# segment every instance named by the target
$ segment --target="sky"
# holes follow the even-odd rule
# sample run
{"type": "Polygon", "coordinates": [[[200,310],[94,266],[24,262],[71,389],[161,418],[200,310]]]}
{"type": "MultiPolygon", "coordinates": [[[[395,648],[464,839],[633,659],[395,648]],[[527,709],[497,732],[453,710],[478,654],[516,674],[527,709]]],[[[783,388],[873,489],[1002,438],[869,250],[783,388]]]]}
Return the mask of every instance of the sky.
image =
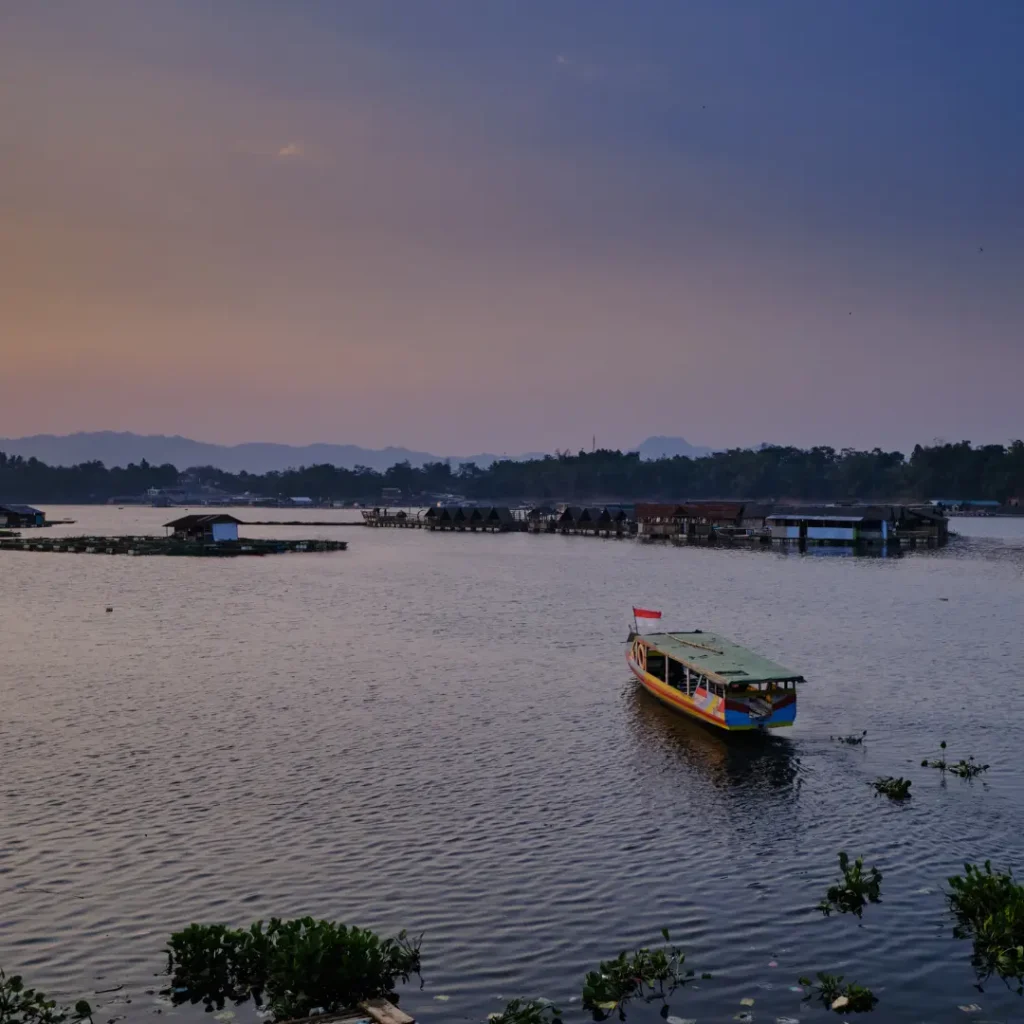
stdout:
{"type": "Polygon", "coordinates": [[[204,440],[393,444],[451,454],[626,446],[657,433],[719,447],[767,442],[906,449],[936,439],[1004,442],[1024,431],[1024,2],[926,0],[685,0],[480,0],[279,2],[275,0],[0,0],[0,436],[107,429],[180,434],[204,440]]]}

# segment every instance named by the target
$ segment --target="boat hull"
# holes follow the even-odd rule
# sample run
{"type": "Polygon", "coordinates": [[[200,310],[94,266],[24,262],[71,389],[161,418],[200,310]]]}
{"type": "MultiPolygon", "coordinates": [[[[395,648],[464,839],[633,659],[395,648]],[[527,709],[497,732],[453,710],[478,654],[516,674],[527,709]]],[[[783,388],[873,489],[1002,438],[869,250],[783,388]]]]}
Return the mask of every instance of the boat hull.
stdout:
{"type": "Polygon", "coordinates": [[[647,672],[628,652],[627,664],[645,690],[671,709],[724,732],[756,732],[791,726],[795,720],[796,710],[796,696],[795,691],[773,705],[770,714],[754,718],[744,707],[742,703],[698,690],[692,698],[647,672]]]}

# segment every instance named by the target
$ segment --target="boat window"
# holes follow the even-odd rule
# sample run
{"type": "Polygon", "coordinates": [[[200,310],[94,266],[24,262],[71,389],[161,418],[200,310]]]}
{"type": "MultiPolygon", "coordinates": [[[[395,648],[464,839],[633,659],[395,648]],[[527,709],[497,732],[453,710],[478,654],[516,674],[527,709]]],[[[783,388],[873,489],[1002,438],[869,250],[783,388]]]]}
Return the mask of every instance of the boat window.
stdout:
{"type": "Polygon", "coordinates": [[[668,676],[667,681],[669,685],[681,691],[686,692],[686,671],[685,666],[670,657],[668,660],[668,676]]]}
{"type": "Polygon", "coordinates": [[[646,663],[646,671],[652,675],[659,679],[664,680],[665,676],[665,663],[666,659],[664,654],[648,648],[646,663]]]}

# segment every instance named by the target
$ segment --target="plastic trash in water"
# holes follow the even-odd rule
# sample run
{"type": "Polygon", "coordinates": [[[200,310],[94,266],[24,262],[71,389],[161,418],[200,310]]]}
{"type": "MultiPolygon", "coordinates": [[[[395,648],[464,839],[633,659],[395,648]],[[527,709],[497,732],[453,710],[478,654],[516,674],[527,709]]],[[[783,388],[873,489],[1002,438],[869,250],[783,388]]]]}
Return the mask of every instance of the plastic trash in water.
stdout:
{"type": "Polygon", "coordinates": [[[439,994],[434,996],[434,1000],[442,1002],[446,1002],[450,1000],[450,996],[445,994],[439,994]]]}
{"type": "Polygon", "coordinates": [[[981,1012],[982,1008],[979,1004],[967,1004],[959,1005],[958,1008],[965,1013],[976,1013],[981,1012]]]}
{"type": "Polygon", "coordinates": [[[746,997],[740,1000],[740,1005],[749,1007],[755,1005],[755,999],[750,997],[746,997]]]}

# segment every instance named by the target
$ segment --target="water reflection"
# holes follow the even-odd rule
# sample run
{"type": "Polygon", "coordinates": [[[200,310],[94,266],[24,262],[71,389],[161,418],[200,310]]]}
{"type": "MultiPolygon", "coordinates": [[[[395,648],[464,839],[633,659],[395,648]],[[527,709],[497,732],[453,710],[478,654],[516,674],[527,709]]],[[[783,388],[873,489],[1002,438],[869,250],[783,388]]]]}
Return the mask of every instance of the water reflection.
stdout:
{"type": "Polygon", "coordinates": [[[707,727],[667,708],[640,687],[631,685],[626,698],[629,731],[632,738],[645,752],[656,751],[662,764],[682,769],[685,775],[697,775],[723,790],[738,787],[779,790],[799,785],[799,758],[793,742],[775,734],[741,734],[719,735],[707,727]]]}
{"type": "MultiPolygon", "coordinates": [[[[884,545],[880,547],[833,545],[807,545],[794,543],[777,545],[774,553],[784,556],[798,555],[803,557],[820,558],[897,559],[905,557],[902,548],[884,545]]],[[[926,548],[914,548],[914,552],[933,550],[926,548]]]]}

